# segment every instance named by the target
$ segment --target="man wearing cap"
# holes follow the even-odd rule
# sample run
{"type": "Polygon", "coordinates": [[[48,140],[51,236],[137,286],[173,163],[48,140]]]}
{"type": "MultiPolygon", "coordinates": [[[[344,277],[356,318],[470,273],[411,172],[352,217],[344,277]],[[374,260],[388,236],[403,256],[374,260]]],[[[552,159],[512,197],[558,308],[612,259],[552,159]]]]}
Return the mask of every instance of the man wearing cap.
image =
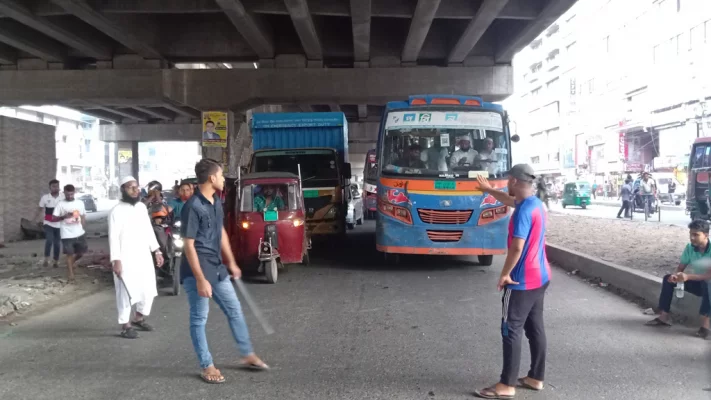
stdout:
{"type": "Polygon", "coordinates": [[[503,342],[503,369],[498,384],[474,392],[478,397],[496,399],[514,397],[517,386],[536,391],[542,391],[545,371],[546,348],[547,344],[543,320],[544,296],[550,280],[551,273],[545,250],[546,212],[541,200],[534,195],[534,181],[536,177],[532,167],[526,164],[519,164],[512,167],[508,174],[508,193],[493,189],[485,177],[478,177],[481,190],[491,195],[502,203],[515,209],[509,223],[508,252],[502,272],[497,285],[499,291],[503,290],[501,331],[503,342]],[[522,330],[529,341],[531,357],[531,367],[527,375],[522,378],[518,377],[521,354],[522,330]]]}
{"type": "Polygon", "coordinates": [[[109,232],[110,258],[113,267],[118,317],[118,323],[122,326],[121,337],[132,339],[138,338],[138,334],[134,328],[146,331],[154,330],[144,319],[150,314],[153,300],[157,295],[157,290],[153,259],[150,253],[155,253],[155,261],[160,267],[164,260],[150,222],[146,206],[140,200],[140,189],[135,178],[129,176],[121,180],[121,201],[112,210],[109,217],[109,232]],[[135,318],[131,322],[131,310],[136,305],[135,318]]]}
{"type": "Polygon", "coordinates": [[[399,167],[409,168],[416,169],[426,169],[427,165],[421,159],[421,147],[417,144],[413,144],[409,147],[407,155],[394,164],[399,167]]]}
{"type": "Polygon", "coordinates": [[[459,145],[459,150],[455,151],[450,159],[450,168],[454,169],[457,168],[467,167],[472,166],[474,162],[478,155],[477,151],[471,148],[471,139],[469,135],[464,135],[457,138],[457,141],[459,145]]]}

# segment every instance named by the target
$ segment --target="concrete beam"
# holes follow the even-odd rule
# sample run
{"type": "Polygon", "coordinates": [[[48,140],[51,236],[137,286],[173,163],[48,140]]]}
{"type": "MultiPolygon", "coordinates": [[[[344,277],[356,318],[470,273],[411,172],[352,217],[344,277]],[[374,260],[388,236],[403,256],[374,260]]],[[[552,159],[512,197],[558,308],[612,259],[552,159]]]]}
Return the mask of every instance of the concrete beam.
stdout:
{"type": "Polygon", "coordinates": [[[96,105],[85,108],[88,110],[101,110],[106,112],[124,117],[131,120],[142,122],[146,122],[148,120],[145,116],[137,114],[126,109],[112,108],[104,106],[96,105]]]}
{"type": "Polygon", "coordinates": [[[352,28],[354,55],[354,61],[359,62],[364,62],[369,61],[370,57],[371,18],[371,0],[350,0],[350,13],[352,24],[352,28]]]}
{"type": "MultiPolygon", "coordinates": [[[[96,6],[99,11],[105,14],[154,14],[158,13],[175,14],[219,13],[223,11],[216,5],[214,0],[99,0],[96,6]]],[[[407,18],[412,18],[414,9],[409,1],[379,0],[372,0],[372,17],[407,18]]],[[[470,0],[447,0],[438,9],[435,18],[454,19],[470,19],[474,17],[478,3],[470,0]]],[[[534,19],[540,11],[540,0],[512,0],[508,6],[503,10],[499,18],[512,19],[534,19]]],[[[352,11],[345,2],[329,0],[308,0],[309,8],[312,15],[329,16],[352,17],[352,11]]],[[[255,14],[288,15],[288,11],[283,0],[241,0],[245,8],[255,14]]],[[[42,1],[35,6],[34,10],[37,15],[44,16],[67,15],[66,11],[47,1],[42,1]]]]}
{"type": "Polygon", "coordinates": [[[51,22],[44,17],[40,17],[33,14],[29,8],[15,0],[0,0],[0,13],[50,37],[79,51],[84,55],[101,60],[111,58],[111,50],[108,45],[100,44],[78,35],[51,22]]]}
{"type": "Polygon", "coordinates": [[[101,125],[99,133],[100,140],[106,142],[133,141],[200,141],[202,136],[201,124],[195,124],[188,123],[184,124],[133,124],[111,125],[101,125]]]}
{"type": "Polygon", "coordinates": [[[403,49],[401,58],[402,62],[411,63],[416,62],[438,8],[440,4],[440,0],[418,0],[410,26],[405,45],[403,49]]]}
{"type": "Polygon", "coordinates": [[[25,27],[11,20],[4,20],[0,26],[0,42],[16,48],[48,62],[64,62],[67,57],[67,49],[60,44],[31,29],[25,27]]]}
{"type": "Polygon", "coordinates": [[[272,39],[263,27],[258,24],[251,12],[246,10],[241,1],[237,0],[215,0],[218,5],[224,12],[235,27],[258,55],[260,58],[269,59],[273,58],[275,53],[272,39]]]}
{"type": "Polygon", "coordinates": [[[321,44],[308,7],[306,0],[284,0],[286,6],[303,47],[306,55],[309,60],[319,60],[323,59],[322,49],[321,44]]]}
{"type": "Polygon", "coordinates": [[[336,103],[329,103],[328,105],[331,111],[334,112],[340,112],[342,111],[340,105],[336,103]]]}
{"type": "Polygon", "coordinates": [[[62,7],[67,11],[125,46],[145,58],[152,59],[161,59],[163,58],[159,51],[141,40],[132,34],[130,29],[125,28],[105,16],[91,6],[84,0],[52,0],[52,2],[62,7]]]}
{"type": "Polygon", "coordinates": [[[0,64],[17,64],[17,52],[12,48],[1,43],[0,44],[0,64]]]}
{"type": "Polygon", "coordinates": [[[448,63],[462,63],[492,23],[497,17],[501,11],[507,4],[508,0],[484,0],[479,9],[476,15],[470,22],[462,35],[448,56],[448,63]]]}
{"type": "Polygon", "coordinates": [[[186,109],[180,106],[175,105],[166,103],[166,104],[161,105],[161,107],[165,108],[181,116],[191,118],[199,118],[200,116],[200,112],[196,110],[194,111],[190,110],[186,110],[186,109]]]}
{"type": "Polygon", "coordinates": [[[312,112],[314,111],[312,106],[308,104],[304,103],[301,103],[297,105],[297,108],[302,112],[312,112]]]}
{"type": "Polygon", "coordinates": [[[183,110],[176,105],[188,105],[197,110],[223,109],[246,110],[262,104],[291,104],[295,103],[324,104],[330,103],[379,105],[394,100],[402,100],[414,93],[454,93],[482,96],[485,101],[502,101],[513,93],[512,67],[506,64],[485,67],[429,68],[409,68],[291,69],[163,70],[84,70],[0,71],[0,104],[14,105],[23,104],[29,105],[58,104],[74,106],[82,102],[116,107],[152,104],[168,108],[172,111],[183,110]]]}
{"type": "Polygon", "coordinates": [[[550,0],[543,10],[539,14],[536,19],[528,23],[526,27],[515,37],[505,44],[498,48],[495,54],[495,61],[498,63],[510,63],[517,52],[527,45],[576,3],[576,0],[550,0]]]}
{"type": "Polygon", "coordinates": [[[174,117],[164,112],[162,112],[158,110],[140,106],[134,106],[133,109],[142,113],[153,117],[156,118],[168,121],[170,121],[174,119],[174,117]]]}
{"type": "Polygon", "coordinates": [[[362,121],[363,120],[367,119],[368,115],[367,105],[365,104],[360,104],[357,106],[358,112],[358,119],[362,121]]]}
{"type": "Polygon", "coordinates": [[[105,121],[113,123],[122,123],[122,118],[116,116],[108,113],[95,110],[76,109],[80,112],[86,115],[105,121]]]}

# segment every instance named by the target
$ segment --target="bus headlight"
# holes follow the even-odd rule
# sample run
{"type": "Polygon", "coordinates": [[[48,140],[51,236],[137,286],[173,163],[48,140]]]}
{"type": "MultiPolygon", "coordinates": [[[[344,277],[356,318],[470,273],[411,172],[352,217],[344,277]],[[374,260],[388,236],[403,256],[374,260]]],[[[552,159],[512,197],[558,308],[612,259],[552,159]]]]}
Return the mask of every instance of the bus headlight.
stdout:
{"type": "Polygon", "coordinates": [[[411,225],[413,224],[411,215],[409,210],[405,208],[397,206],[387,203],[380,201],[378,207],[379,211],[386,215],[398,220],[404,223],[411,225]]]}

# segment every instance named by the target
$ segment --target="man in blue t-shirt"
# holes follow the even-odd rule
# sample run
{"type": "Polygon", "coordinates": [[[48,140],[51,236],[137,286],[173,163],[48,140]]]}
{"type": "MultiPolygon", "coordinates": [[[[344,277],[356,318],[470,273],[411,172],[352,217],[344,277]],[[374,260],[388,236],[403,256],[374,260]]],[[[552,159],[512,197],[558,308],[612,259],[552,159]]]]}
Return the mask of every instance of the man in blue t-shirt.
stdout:
{"type": "Polygon", "coordinates": [[[499,382],[489,387],[475,391],[476,396],[484,398],[511,398],[515,395],[517,386],[538,390],[543,390],[547,344],[543,320],[544,296],[550,280],[551,272],[545,249],[545,236],[547,221],[547,211],[540,199],[534,195],[536,175],[532,167],[526,164],[517,164],[508,171],[508,193],[493,189],[486,179],[479,176],[480,189],[504,204],[515,209],[510,219],[508,238],[508,254],[497,286],[499,290],[503,290],[501,331],[503,342],[503,367],[499,382]],[[529,342],[531,351],[531,368],[525,378],[518,378],[520,364],[522,335],[524,330],[529,342]]]}

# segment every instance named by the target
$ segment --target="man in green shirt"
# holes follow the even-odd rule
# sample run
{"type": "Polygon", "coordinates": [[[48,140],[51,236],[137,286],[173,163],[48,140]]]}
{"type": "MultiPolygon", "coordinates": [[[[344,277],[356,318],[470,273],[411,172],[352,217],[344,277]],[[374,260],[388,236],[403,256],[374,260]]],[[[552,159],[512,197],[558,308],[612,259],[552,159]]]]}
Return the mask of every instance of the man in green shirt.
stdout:
{"type": "Polygon", "coordinates": [[[698,296],[702,298],[700,310],[701,320],[701,326],[696,335],[705,339],[711,334],[710,325],[711,303],[709,299],[709,283],[711,283],[711,244],[709,240],[709,222],[702,220],[694,220],[689,224],[690,236],[690,242],[683,251],[679,264],[674,274],[669,274],[664,277],[659,302],[660,316],[646,323],[651,326],[671,326],[670,309],[675,289],[678,283],[684,282],[684,291],[698,296]]]}
{"type": "Polygon", "coordinates": [[[254,210],[258,212],[265,211],[280,211],[286,209],[283,199],[276,193],[276,189],[271,185],[264,185],[261,192],[255,196],[254,201],[254,210]]]}

